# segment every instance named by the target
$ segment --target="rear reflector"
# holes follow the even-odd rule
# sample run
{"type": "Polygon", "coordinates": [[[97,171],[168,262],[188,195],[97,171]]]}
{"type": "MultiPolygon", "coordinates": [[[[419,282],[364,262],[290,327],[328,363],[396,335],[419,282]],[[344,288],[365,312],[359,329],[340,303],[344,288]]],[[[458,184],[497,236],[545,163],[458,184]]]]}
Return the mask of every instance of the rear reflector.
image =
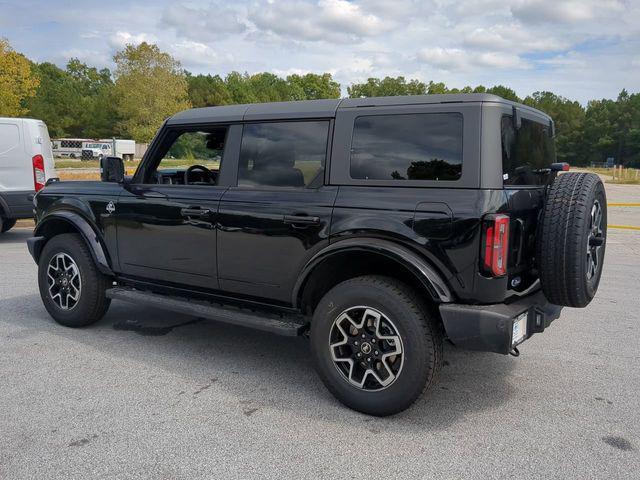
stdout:
{"type": "Polygon", "coordinates": [[[501,276],[506,274],[507,264],[509,233],[509,216],[500,214],[498,215],[488,215],[485,219],[483,225],[483,235],[482,262],[485,272],[493,276],[501,276]]]}
{"type": "Polygon", "coordinates": [[[45,169],[43,156],[38,154],[38,155],[33,156],[32,161],[33,166],[34,186],[35,191],[37,192],[42,189],[45,185],[46,181],[45,169]]]}

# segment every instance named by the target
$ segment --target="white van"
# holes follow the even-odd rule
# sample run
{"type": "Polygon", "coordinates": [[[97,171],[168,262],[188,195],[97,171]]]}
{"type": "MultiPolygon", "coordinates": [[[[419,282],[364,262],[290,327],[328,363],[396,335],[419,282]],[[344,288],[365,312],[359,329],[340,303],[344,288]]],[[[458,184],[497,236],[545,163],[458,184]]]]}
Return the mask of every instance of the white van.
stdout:
{"type": "Polygon", "coordinates": [[[54,176],[54,164],[52,148],[46,124],[42,120],[23,118],[10,118],[0,117],[0,233],[4,233],[14,226],[17,219],[33,217],[33,210],[32,195],[44,187],[47,180],[54,176]]]}

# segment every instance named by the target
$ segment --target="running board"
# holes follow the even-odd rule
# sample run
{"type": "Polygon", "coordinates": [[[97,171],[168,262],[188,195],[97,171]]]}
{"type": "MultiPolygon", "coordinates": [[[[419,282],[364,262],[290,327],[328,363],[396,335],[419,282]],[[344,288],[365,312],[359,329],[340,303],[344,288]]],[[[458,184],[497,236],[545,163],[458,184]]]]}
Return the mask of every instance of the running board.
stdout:
{"type": "Polygon", "coordinates": [[[281,315],[269,313],[257,313],[248,310],[181,297],[160,295],[155,293],[130,288],[114,287],[106,291],[107,298],[163,309],[180,313],[270,332],[280,335],[289,336],[300,336],[306,328],[306,321],[302,315],[290,314],[281,315]]]}

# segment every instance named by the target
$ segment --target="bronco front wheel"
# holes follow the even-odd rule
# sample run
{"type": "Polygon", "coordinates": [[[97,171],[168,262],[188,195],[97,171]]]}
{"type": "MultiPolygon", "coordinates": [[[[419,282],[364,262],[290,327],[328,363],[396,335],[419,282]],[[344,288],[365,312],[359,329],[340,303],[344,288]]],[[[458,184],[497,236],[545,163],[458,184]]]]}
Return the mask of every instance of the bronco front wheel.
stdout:
{"type": "Polygon", "coordinates": [[[315,310],[310,333],[312,354],[316,370],[327,388],[344,404],[363,413],[381,416],[394,414],[408,408],[433,381],[442,364],[442,337],[440,328],[433,320],[424,304],[409,287],[394,279],[380,276],[362,276],[342,282],[327,293],[322,299],[315,310]]]}
{"type": "Polygon", "coordinates": [[[70,327],[80,327],[92,324],[104,316],[110,304],[110,300],[106,297],[105,293],[110,284],[109,278],[98,271],[86,244],[78,234],[61,234],[53,238],[46,243],[40,256],[38,266],[38,280],[40,293],[44,306],[57,323],[70,327]]]}

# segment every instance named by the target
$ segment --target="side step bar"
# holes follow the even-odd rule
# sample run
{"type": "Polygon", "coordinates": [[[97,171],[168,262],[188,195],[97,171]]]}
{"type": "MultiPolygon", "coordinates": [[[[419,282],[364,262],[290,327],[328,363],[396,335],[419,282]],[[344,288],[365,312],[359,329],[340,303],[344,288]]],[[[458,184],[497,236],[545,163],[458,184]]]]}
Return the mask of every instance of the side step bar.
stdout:
{"type": "Polygon", "coordinates": [[[121,287],[114,287],[106,291],[106,297],[140,305],[146,305],[157,308],[214,320],[226,323],[252,328],[286,336],[298,336],[302,334],[307,326],[304,316],[295,314],[281,315],[266,313],[256,313],[251,311],[204,301],[194,300],[173,296],[167,296],[145,291],[121,287]]]}

